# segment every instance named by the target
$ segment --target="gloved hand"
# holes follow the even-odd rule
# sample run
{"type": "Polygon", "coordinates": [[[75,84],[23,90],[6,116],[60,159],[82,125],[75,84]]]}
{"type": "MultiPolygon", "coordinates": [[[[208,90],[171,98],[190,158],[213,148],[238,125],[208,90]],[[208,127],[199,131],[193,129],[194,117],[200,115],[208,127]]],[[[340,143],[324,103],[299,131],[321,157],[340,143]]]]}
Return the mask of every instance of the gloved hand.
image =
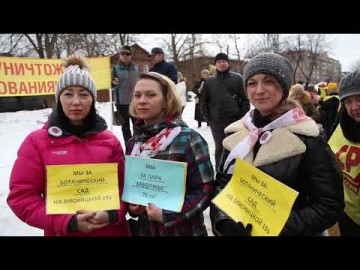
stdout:
{"type": "Polygon", "coordinates": [[[251,224],[247,224],[245,228],[242,222],[237,222],[237,224],[234,220],[230,219],[226,219],[219,222],[217,226],[217,230],[224,236],[251,236],[252,225],[251,224]]]}
{"type": "Polygon", "coordinates": [[[216,180],[215,180],[218,186],[223,187],[230,181],[232,175],[220,172],[217,172],[216,176],[216,180]]]}

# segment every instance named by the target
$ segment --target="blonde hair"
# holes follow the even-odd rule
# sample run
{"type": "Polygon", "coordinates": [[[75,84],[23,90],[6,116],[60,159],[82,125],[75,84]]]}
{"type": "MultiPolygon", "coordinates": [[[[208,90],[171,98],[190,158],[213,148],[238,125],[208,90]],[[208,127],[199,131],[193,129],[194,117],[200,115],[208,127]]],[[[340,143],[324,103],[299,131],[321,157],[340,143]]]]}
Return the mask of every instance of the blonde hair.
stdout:
{"type": "Polygon", "coordinates": [[[205,73],[209,76],[210,76],[210,71],[208,69],[204,69],[201,71],[201,75],[205,73]]]}
{"type": "Polygon", "coordinates": [[[295,92],[300,92],[304,91],[304,86],[301,84],[298,83],[296,84],[291,87],[289,93],[290,91],[290,95],[295,92]]]}
{"type": "Polygon", "coordinates": [[[311,102],[311,98],[310,93],[304,90],[293,88],[289,96],[289,99],[295,100],[301,103],[302,104],[306,104],[310,102],[311,102]]]}
{"type": "Polygon", "coordinates": [[[178,71],[177,74],[178,78],[178,82],[180,82],[185,81],[186,83],[186,78],[184,77],[180,71],[178,71]]]}
{"type": "MultiPolygon", "coordinates": [[[[161,86],[162,93],[166,101],[166,105],[165,110],[167,113],[175,118],[179,117],[181,114],[181,101],[177,93],[175,83],[167,77],[163,75],[156,72],[150,72],[146,73],[142,72],[139,76],[138,82],[143,79],[149,79],[158,82],[161,86]]],[[[130,104],[129,109],[129,113],[134,117],[138,118],[136,111],[134,107],[134,98],[130,104]]]]}

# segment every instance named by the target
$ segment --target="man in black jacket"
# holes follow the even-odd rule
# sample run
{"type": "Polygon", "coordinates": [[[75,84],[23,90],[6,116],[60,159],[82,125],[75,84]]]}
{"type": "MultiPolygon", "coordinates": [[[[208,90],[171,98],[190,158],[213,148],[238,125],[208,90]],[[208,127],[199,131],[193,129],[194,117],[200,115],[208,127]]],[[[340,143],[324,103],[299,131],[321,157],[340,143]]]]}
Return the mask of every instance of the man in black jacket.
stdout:
{"type": "Polygon", "coordinates": [[[166,76],[169,78],[176,84],[178,83],[177,72],[177,71],[176,67],[172,64],[164,60],[164,52],[161,48],[155,47],[151,50],[151,54],[147,55],[152,58],[153,67],[150,68],[150,71],[156,72],[166,76]]]}
{"type": "Polygon", "coordinates": [[[205,120],[209,123],[215,144],[215,154],[216,170],[217,170],[223,148],[222,142],[225,137],[224,130],[229,124],[243,117],[250,108],[250,104],[243,88],[243,79],[240,74],[230,71],[229,61],[228,56],[224,53],[218,53],[215,58],[215,63],[217,74],[204,82],[200,104],[202,113],[205,120]]]}

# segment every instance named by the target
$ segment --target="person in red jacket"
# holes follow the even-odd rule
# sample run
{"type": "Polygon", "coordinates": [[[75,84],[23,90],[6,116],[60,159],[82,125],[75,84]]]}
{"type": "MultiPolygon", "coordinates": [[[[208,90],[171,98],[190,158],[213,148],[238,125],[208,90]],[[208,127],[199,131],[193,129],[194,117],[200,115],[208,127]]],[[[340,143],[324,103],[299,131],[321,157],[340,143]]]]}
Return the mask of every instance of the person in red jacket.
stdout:
{"type": "MultiPolygon", "coordinates": [[[[10,179],[10,192],[7,199],[7,203],[19,219],[31,226],[43,229],[45,236],[131,236],[128,223],[125,217],[128,205],[120,201],[120,208],[98,211],[87,211],[80,206],[76,213],[58,214],[51,214],[47,213],[48,204],[47,199],[50,195],[47,191],[57,176],[49,177],[49,165],[62,165],[101,164],[116,163],[119,189],[114,191],[122,194],[124,171],[124,152],[117,137],[107,130],[106,121],[96,113],[95,105],[96,99],[96,91],[95,84],[91,76],[85,59],[75,56],[71,56],[64,61],[65,68],[57,83],[57,88],[55,93],[56,107],[43,127],[29,134],[22,143],[18,151],[18,156],[14,164],[10,179]]],[[[94,197],[74,196],[74,200],[88,201],[94,197]]],[[[74,183],[74,190],[79,190],[79,184],[74,183]]],[[[94,183],[90,182],[88,190],[92,190],[94,183]]],[[[59,203],[65,203],[66,199],[59,199],[59,203]]]]}

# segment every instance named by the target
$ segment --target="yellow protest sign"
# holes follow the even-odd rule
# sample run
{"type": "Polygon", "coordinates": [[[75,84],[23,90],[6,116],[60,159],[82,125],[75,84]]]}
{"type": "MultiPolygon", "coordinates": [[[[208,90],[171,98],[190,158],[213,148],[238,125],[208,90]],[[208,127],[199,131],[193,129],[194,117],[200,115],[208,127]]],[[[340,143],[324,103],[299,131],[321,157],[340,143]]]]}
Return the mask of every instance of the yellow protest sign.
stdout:
{"type": "MultiPolygon", "coordinates": [[[[0,57],[0,97],[19,96],[49,95],[53,95],[55,92],[57,81],[63,72],[62,59],[23,58],[11,57],[0,57]]],[[[108,90],[111,86],[110,59],[109,57],[95,57],[93,58],[87,58],[89,63],[91,76],[93,77],[95,84],[97,90],[108,90]]]]}
{"type": "Polygon", "coordinates": [[[245,225],[250,223],[254,226],[251,232],[251,236],[277,236],[280,232],[289,216],[292,206],[299,193],[246,162],[237,158],[234,168],[234,172],[232,177],[225,188],[211,201],[218,207],[236,221],[240,221],[245,225]]]}
{"type": "Polygon", "coordinates": [[[46,210],[47,214],[63,214],[76,213],[77,210],[83,210],[94,211],[105,210],[120,209],[120,201],[117,169],[118,163],[98,163],[96,164],[53,165],[47,166],[47,181],[46,204],[46,210]]]}

